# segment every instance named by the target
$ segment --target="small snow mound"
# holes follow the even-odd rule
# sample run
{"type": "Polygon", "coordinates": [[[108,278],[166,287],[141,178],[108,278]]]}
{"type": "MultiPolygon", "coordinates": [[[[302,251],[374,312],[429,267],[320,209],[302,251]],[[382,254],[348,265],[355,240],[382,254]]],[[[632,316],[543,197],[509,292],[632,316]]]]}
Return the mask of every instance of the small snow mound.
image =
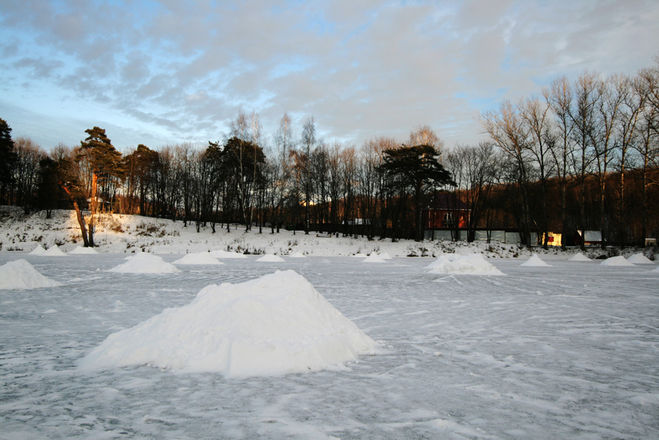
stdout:
{"type": "Polygon", "coordinates": [[[69,254],[80,255],[98,254],[98,253],[94,248],[88,247],[83,247],[79,246],[75,248],[68,252],[69,254]]]}
{"type": "Polygon", "coordinates": [[[30,263],[23,259],[8,262],[0,267],[0,289],[27,289],[59,286],[60,284],[44,276],[35,269],[30,263]]]}
{"type": "Polygon", "coordinates": [[[486,260],[481,254],[476,254],[472,253],[463,255],[451,254],[442,255],[433,262],[428,265],[429,273],[444,274],[486,275],[493,275],[498,276],[505,275],[493,265],[486,260]]]}
{"type": "Polygon", "coordinates": [[[375,353],[375,342],[330,304],[303,276],[291,270],[280,271],[238,284],[226,283],[204,287],[192,302],[181,307],[171,308],[135,326],[110,335],[103,342],[79,362],[81,370],[92,370],[133,365],[147,365],[168,369],[190,372],[218,372],[228,377],[267,376],[337,368],[361,354],[375,353]]]}
{"type": "Polygon", "coordinates": [[[284,262],[285,260],[281,257],[277,255],[269,254],[267,254],[255,260],[258,262],[284,262]]]}
{"type": "Polygon", "coordinates": [[[608,258],[603,261],[602,261],[601,265],[606,266],[611,266],[626,267],[633,266],[635,265],[627,260],[626,260],[624,256],[617,256],[609,258],[608,258]]]}
{"type": "Polygon", "coordinates": [[[42,256],[44,255],[46,251],[41,245],[37,245],[29,254],[30,255],[42,256]]]}
{"type": "Polygon", "coordinates": [[[578,253],[569,258],[568,261],[577,262],[592,262],[592,260],[579,251],[578,253]]]}
{"type": "Polygon", "coordinates": [[[208,252],[202,252],[198,253],[193,253],[187,254],[173,262],[174,264],[189,265],[221,265],[223,264],[214,257],[208,252]]]}
{"type": "Polygon", "coordinates": [[[537,254],[533,254],[527,261],[521,264],[521,266],[532,267],[551,267],[551,265],[543,261],[537,254]]]}
{"type": "Polygon", "coordinates": [[[54,245],[51,247],[42,254],[44,256],[57,257],[61,257],[68,256],[56,245],[54,245]]]}
{"type": "Polygon", "coordinates": [[[651,260],[641,253],[636,253],[628,258],[627,261],[633,264],[648,265],[654,264],[651,260]]]}
{"type": "Polygon", "coordinates": [[[247,258],[244,254],[235,252],[231,252],[222,250],[215,250],[217,251],[212,251],[211,250],[210,255],[217,258],[226,259],[242,259],[247,258]]]}
{"type": "Polygon", "coordinates": [[[132,256],[127,257],[125,262],[108,270],[112,272],[127,273],[143,273],[148,274],[180,272],[174,265],[166,262],[159,256],[147,253],[139,253],[132,256]]]}
{"type": "Polygon", "coordinates": [[[363,260],[361,261],[364,263],[385,263],[387,260],[386,256],[374,253],[371,253],[370,255],[363,260]]]}
{"type": "Polygon", "coordinates": [[[305,257],[307,256],[300,252],[295,252],[288,255],[289,258],[307,258],[305,257]]]}

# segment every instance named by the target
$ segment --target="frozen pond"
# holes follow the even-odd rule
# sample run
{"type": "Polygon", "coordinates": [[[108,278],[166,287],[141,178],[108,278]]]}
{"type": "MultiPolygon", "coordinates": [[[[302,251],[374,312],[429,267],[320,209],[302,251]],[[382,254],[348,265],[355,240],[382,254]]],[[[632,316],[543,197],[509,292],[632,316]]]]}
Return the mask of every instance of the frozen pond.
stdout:
{"type": "MultiPolygon", "coordinates": [[[[400,258],[381,264],[367,264],[350,257],[287,259],[282,263],[259,263],[254,256],[243,260],[225,260],[223,266],[179,266],[180,274],[136,275],[104,271],[124,261],[125,255],[86,255],[53,258],[1,253],[0,264],[24,257],[40,272],[64,285],[34,290],[0,290],[0,439],[85,438],[168,438],[175,439],[272,438],[410,439],[433,438],[492,439],[496,438],[543,439],[659,438],[659,275],[652,266],[611,267],[553,259],[550,267],[521,267],[522,260],[492,260],[505,277],[429,275],[424,268],[432,259],[400,258]],[[343,371],[328,371],[273,377],[227,379],[218,374],[181,374],[144,366],[82,374],[75,363],[111,333],[137,324],[167,308],[187,304],[208,284],[252,279],[278,269],[293,269],[306,277],[325,298],[381,345],[381,354],[362,357],[343,371]]],[[[169,263],[181,255],[164,256],[169,263]]]]}

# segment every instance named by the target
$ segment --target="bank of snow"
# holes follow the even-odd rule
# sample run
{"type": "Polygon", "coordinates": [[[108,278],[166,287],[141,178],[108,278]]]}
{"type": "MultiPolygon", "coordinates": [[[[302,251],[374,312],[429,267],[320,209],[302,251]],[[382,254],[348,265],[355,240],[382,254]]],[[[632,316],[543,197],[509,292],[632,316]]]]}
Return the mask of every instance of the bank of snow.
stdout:
{"type": "Polygon", "coordinates": [[[187,265],[221,265],[223,264],[214,257],[208,252],[201,252],[199,253],[195,253],[187,254],[181,258],[173,262],[174,264],[187,265]]]}
{"type": "Polygon", "coordinates": [[[624,256],[617,256],[609,258],[608,258],[603,261],[602,261],[601,265],[605,266],[609,266],[624,267],[634,266],[635,265],[627,260],[626,260],[624,256]]]}
{"type": "Polygon", "coordinates": [[[0,289],[28,289],[59,286],[60,284],[44,276],[35,269],[30,263],[23,259],[12,261],[0,266],[0,289]]]}
{"type": "Polygon", "coordinates": [[[636,253],[631,256],[627,259],[629,263],[635,264],[646,265],[650,265],[654,264],[653,262],[642,253],[636,253]]]}
{"type": "Polygon", "coordinates": [[[98,253],[95,249],[91,247],[86,247],[78,246],[68,252],[69,254],[78,255],[89,255],[98,254],[98,253]]]}
{"type": "Polygon", "coordinates": [[[533,254],[528,260],[521,264],[521,266],[530,267],[550,267],[551,265],[542,260],[537,254],[533,254]]]}
{"type": "Polygon", "coordinates": [[[284,262],[285,260],[281,257],[277,255],[267,254],[255,260],[258,262],[284,262]]]}
{"type": "Polygon", "coordinates": [[[444,274],[484,275],[490,275],[499,276],[504,274],[488,261],[480,254],[471,253],[463,255],[453,254],[442,255],[426,267],[429,271],[429,273],[444,274]]]}
{"type": "Polygon", "coordinates": [[[375,342],[330,304],[305,278],[293,271],[279,271],[253,280],[238,284],[226,283],[204,287],[190,304],[181,307],[168,309],[136,326],[110,335],[104,342],[80,361],[82,370],[89,370],[136,365],[144,365],[189,372],[217,372],[229,377],[276,375],[341,367],[346,362],[355,360],[359,354],[374,353],[375,342]]]}
{"type": "Polygon", "coordinates": [[[126,262],[108,270],[112,272],[129,273],[158,274],[179,272],[179,270],[173,265],[164,261],[162,258],[156,255],[145,253],[140,253],[126,258],[126,262]]]}
{"type": "Polygon", "coordinates": [[[592,262],[592,260],[579,251],[578,253],[569,258],[568,261],[577,262],[592,262]]]}

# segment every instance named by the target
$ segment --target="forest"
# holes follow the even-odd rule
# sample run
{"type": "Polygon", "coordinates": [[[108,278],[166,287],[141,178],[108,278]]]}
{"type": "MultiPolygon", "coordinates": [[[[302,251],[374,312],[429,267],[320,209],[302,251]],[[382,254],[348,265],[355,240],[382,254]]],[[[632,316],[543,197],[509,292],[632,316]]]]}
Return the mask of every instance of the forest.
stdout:
{"type": "Polygon", "coordinates": [[[659,227],[658,163],[659,127],[659,62],[631,76],[585,73],[572,82],[564,77],[555,79],[542,93],[513,103],[506,101],[481,115],[483,130],[489,138],[478,144],[445,148],[439,136],[429,126],[419,126],[404,140],[376,136],[359,146],[328,143],[319,138],[315,118],[307,117],[298,133],[285,113],[275,134],[264,135],[258,114],[240,112],[231,123],[229,133],[201,148],[186,143],[153,149],[141,144],[123,153],[117,150],[103,127],[86,128],[79,146],[54,145],[45,150],[26,137],[11,139],[11,127],[0,118],[0,204],[19,205],[26,211],[75,208],[85,245],[92,246],[96,215],[105,211],[177,219],[192,227],[227,228],[237,227],[274,233],[284,229],[396,239],[407,238],[421,240],[430,226],[429,213],[439,208],[448,214],[442,228],[466,230],[467,240],[474,240],[476,230],[502,229],[519,232],[523,244],[548,246],[548,232],[562,233],[562,245],[580,244],[578,230],[601,230],[602,245],[643,245],[645,237],[656,237],[659,227]],[[458,207],[469,214],[459,223],[450,211],[458,207]],[[540,242],[532,242],[532,232],[536,232],[540,242]]]}

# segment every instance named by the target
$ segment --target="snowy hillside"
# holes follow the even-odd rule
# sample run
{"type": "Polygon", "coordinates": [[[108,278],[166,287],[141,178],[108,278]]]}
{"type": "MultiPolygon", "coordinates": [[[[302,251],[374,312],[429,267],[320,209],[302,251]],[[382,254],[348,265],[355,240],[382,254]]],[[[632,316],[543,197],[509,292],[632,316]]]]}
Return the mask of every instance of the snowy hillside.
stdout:
{"type": "MultiPolygon", "coordinates": [[[[525,248],[511,244],[477,242],[469,244],[464,242],[432,241],[416,242],[409,239],[393,242],[389,239],[368,240],[364,237],[353,238],[312,232],[306,236],[302,230],[294,232],[283,230],[273,235],[268,227],[260,234],[257,227],[247,233],[241,225],[231,225],[231,232],[216,226],[216,233],[212,233],[210,226],[202,227],[198,234],[193,223],[184,228],[183,222],[131,215],[107,214],[100,217],[95,237],[97,251],[105,253],[132,253],[141,251],[162,254],[181,254],[214,251],[229,251],[233,253],[286,255],[336,256],[387,254],[393,257],[416,256],[438,256],[445,253],[481,253],[490,258],[530,257],[532,252],[525,248]]],[[[74,211],[54,210],[51,219],[46,219],[45,212],[38,212],[25,216],[20,208],[2,206],[0,210],[0,251],[33,251],[38,245],[48,249],[58,244],[65,252],[80,252],[79,247],[82,242],[74,211]]],[[[534,249],[533,252],[555,255],[563,254],[560,249],[534,249]]],[[[588,251],[588,257],[595,258],[603,254],[602,250],[594,248],[588,251]]]]}

